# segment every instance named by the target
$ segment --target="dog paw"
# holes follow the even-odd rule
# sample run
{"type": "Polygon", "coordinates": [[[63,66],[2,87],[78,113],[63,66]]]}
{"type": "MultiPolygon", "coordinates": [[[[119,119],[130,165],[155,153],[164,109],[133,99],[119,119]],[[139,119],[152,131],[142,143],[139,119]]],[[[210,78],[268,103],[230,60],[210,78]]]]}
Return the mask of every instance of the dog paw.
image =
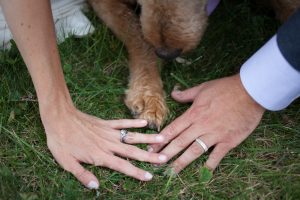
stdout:
{"type": "Polygon", "coordinates": [[[136,91],[138,90],[130,90],[130,89],[126,91],[126,96],[125,103],[130,110],[134,117],[137,118],[144,119],[148,121],[148,127],[152,129],[156,129],[159,131],[164,122],[166,118],[168,113],[168,109],[166,105],[164,96],[163,91],[159,92],[147,91],[143,90],[136,91]]]}

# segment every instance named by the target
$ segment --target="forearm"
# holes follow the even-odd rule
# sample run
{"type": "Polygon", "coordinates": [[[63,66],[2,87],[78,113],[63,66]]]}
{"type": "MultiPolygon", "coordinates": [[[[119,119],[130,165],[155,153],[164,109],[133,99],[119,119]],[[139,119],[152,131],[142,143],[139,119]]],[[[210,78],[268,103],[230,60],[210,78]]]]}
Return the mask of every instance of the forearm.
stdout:
{"type": "Polygon", "coordinates": [[[65,83],[57,47],[53,20],[51,12],[51,8],[49,0],[0,0],[8,24],[13,34],[14,39],[27,66],[31,76],[38,96],[41,113],[51,109],[54,105],[57,107],[66,104],[72,105],[68,90],[65,83]]]}

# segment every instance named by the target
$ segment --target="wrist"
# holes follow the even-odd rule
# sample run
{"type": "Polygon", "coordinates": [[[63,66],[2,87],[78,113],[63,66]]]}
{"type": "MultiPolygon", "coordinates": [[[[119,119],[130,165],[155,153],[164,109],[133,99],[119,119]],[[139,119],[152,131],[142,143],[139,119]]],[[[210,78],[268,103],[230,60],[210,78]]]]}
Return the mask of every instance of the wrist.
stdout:
{"type": "Polygon", "coordinates": [[[249,94],[243,84],[241,79],[240,74],[238,74],[233,76],[235,80],[236,84],[233,85],[235,85],[237,89],[236,90],[236,97],[240,97],[240,99],[245,105],[246,106],[253,109],[254,110],[258,112],[263,113],[265,112],[265,108],[255,101],[249,94]]]}
{"type": "Polygon", "coordinates": [[[47,98],[40,98],[39,96],[39,107],[41,118],[43,122],[53,119],[57,119],[61,116],[67,113],[69,113],[76,109],[69,94],[69,92],[57,91],[47,96],[47,98]]]}

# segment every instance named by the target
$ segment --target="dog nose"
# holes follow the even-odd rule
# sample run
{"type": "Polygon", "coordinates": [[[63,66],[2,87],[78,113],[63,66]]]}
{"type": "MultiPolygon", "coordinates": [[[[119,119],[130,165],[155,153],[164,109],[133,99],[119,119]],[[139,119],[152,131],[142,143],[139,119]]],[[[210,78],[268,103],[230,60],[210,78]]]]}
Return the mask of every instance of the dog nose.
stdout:
{"type": "Polygon", "coordinates": [[[170,60],[174,59],[179,56],[182,52],[182,49],[173,49],[161,48],[157,48],[155,51],[158,57],[159,57],[166,60],[170,60]]]}

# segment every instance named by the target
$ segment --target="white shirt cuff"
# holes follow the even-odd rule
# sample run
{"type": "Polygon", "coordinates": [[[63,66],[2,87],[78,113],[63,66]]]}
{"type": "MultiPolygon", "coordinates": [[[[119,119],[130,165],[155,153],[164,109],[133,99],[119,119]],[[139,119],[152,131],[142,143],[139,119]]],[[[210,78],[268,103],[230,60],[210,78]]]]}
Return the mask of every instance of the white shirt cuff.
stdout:
{"type": "Polygon", "coordinates": [[[286,60],[281,53],[278,47],[277,40],[275,34],[268,42],[243,64],[240,71],[240,75],[242,83],[245,88],[251,97],[258,103],[263,107],[269,110],[273,111],[277,111],[285,108],[294,100],[300,96],[300,72],[293,68],[286,60]]]}

